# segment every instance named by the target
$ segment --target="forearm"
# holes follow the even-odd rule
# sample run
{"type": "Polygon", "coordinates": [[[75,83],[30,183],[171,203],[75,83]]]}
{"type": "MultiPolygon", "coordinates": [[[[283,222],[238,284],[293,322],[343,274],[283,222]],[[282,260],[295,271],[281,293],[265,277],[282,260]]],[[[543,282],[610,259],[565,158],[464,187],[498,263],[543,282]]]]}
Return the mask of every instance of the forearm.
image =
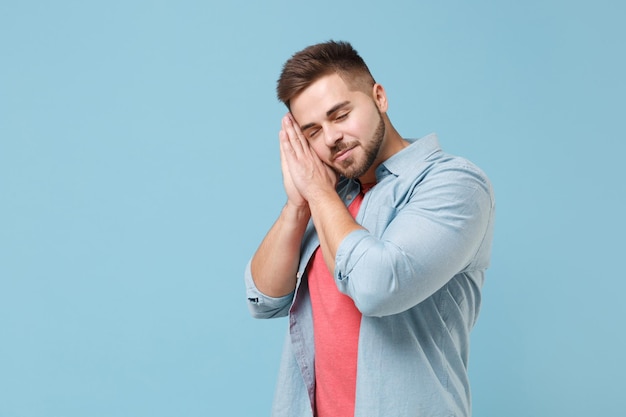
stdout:
{"type": "Polygon", "coordinates": [[[280,297],[288,294],[295,289],[297,268],[299,263],[301,241],[310,217],[310,211],[308,207],[297,207],[287,203],[276,221],[258,248],[251,261],[251,273],[257,289],[267,296],[274,297],[280,297]]]}
{"type": "Polygon", "coordinates": [[[353,218],[344,203],[334,190],[321,193],[309,201],[313,220],[320,242],[321,249],[327,266],[330,272],[334,274],[335,264],[335,259],[338,248],[345,237],[354,230],[363,229],[353,218]]]}

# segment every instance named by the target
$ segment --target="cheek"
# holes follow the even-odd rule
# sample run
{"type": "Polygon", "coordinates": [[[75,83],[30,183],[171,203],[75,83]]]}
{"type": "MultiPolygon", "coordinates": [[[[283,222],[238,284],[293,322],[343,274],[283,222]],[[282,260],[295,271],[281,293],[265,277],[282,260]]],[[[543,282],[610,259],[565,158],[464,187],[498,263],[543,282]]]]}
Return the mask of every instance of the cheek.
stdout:
{"type": "Polygon", "coordinates": [[[310,145],[312,149],[322,161],[326,162],[328,160],[329,152],[328,148],[324,145],[319,143],[321,142],[319,141],[312,142],[314,143],[309,142],[310,145]]]}
{"type": "Polygon", "coordinates": [[[378,120],[374,115],[362,115],[359,117],[354,117],[347,122],[344,127],[344,135],[353,137],[361,139],[365,139],[370,136],[372,131],[376,128],[378,120]]]}

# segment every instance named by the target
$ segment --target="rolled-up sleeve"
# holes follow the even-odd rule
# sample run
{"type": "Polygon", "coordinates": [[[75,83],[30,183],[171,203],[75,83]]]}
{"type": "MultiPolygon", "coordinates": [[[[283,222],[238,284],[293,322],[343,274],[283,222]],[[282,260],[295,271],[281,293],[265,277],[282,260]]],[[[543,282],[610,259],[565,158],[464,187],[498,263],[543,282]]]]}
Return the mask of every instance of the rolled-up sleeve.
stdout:
{"type": "Polygon", "coordinates": [[[341,242],[336,255],[334,276],[339,290],[353,299],[357,308],[366,316],[383,316],[399,313],[416,305],[437,291],[458,273],[476,268],[486,268],[488,260],[483,261],[476,256],[485,241],[493,220],[494,203],[491,185],[481,172],[472,167],[455,164],[436,169],[413,187],[408,187],[406,194],[400,197],[402,204],[370,205],[377,208],[377,212],[366,214],[363,219],[363,226],[368,230],[358,230],[351,233],[341,242]]]}
{"type": "Polygon", "coordinates": [[[255,318],[274,318],[287,316],[294,294],[294,292],[281,297],[270,297],[262,293],[255,285],[251,272],[250,260],[245,271],[245,276],[246,294],[248,305],[251,315],[255,318]]]}

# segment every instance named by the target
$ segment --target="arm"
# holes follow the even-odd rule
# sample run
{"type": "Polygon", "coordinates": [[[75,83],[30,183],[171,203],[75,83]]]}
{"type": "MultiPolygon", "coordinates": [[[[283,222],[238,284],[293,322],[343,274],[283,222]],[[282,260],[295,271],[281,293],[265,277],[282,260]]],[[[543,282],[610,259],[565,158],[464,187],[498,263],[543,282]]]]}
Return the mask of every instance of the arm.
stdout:
{"type": "MultiPolygon", "coordinates": [[[[282,211],[280,217],[272,227],[264,239],[253,257],[247,265],[245,273],[246,294],[250,312],[254,318],[272,318],[286,316],[292,303],[296,284],[296,269],[298,265],[299,251],[301,236],[300,229],[301,225],[296,211],[296,222],[292,223],[292,213],[291,208],[288,203],[282,211]]],[[[304,215],[308,220],[309,216],[305,211],[304,215]]],[[[305,226],[306,221],[301,219],[305,226]]]]}
{"type": "Polygon", "coordinates": [[[350,234],[343,240],[337,253],[335,277],[339,290],[353,299],[357,307],[364,315],[381,316],[399,313],[412,307],[423,301],[440,289],[457,274],[464,273],[470,278],[473,274],[480,274],[487,266],[493,223],[494,205],[491,187],[487,180],[477,171],[458,164],[448,164],[430,171],[429,176],[414,188],[408,188],[407,203],[398,207],[381,207],[362,220],[374,232],[357,231],[350,234]]]}
{"type": "Polygon", "coordinates": [[[282,144],[285,134],[283,120],[283,128],[279,134],[281,145],[281,164],[284,185],[288,200],[279,217],[265,237],[251,260],[250,271],[255,286],[260,292],[270,297],[282,297],[292,292],[295,288],[301,241],[310,217],[310,211],[308,203],[301,195],[294,185],[287,163],[282,144]]]}
{"type": "Polygon", "coordinates": [[[298,207],[288,202],[284,207],[279,217],[265,237],[251,260],[250,269],[256,288],[264,294],[271,297],[281,297],[290,293],[295,289],[300,250],[300,244],[310,216],[308,207],[298,207]]]}

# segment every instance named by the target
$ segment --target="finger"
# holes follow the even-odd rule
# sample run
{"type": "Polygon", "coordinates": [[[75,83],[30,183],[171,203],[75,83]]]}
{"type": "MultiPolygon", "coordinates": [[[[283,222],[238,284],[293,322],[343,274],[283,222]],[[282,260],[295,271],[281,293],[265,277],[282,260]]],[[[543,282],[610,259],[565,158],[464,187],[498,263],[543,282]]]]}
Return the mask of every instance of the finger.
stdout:
{"type": "Polygon", "coordinates": [[[309,144],[307,139],[301,129],[300,126],[291,113],[288,113],[289,120],[291,121],[291,126],[300,142],[303,146],[304,147],[308,149],[309,148],[309,144]]]}
{"type": "Polygon", "coordinates": [[[300,130],[292,115],[288,113],[283,119],[283,130],[286,132],[288,139],[297,155],[303,154],[307,148],[308,143],[300,130]]]}
{"type": "Polygon", "coordinates": [[[285,131],[281,129],[279,132],[279,147],[280,151],[281,161],[284,161],[285,153],[285,144],[288,143],[288,139],[285,131]]]}
{"type": "Polygon", "coordinates": [[[287,154],[293,158],[295,153],[287,132],[284,129],[279,132],[279,139],[280,151],[281,161],[284,165],[287,161],[287,154]]]}
{"type": "Polygon", "coordinates": [[[281,170],[284,177],[286,178],[290,177],[289,169],[289,165],[287,161],[286,150],[286,145],[285,145],[282,140],[279,147],[280,149],[280,160],[281,170]]]}
{"type": "Polygon", "coordinates": [[[294,149],[293,144],[285,130],[281,130],[279,134],[280,142],[280,147],[281,165],[285,171],[291,173],[292,168],[299,166],[299,157],[297,153],[294,149]]]}

